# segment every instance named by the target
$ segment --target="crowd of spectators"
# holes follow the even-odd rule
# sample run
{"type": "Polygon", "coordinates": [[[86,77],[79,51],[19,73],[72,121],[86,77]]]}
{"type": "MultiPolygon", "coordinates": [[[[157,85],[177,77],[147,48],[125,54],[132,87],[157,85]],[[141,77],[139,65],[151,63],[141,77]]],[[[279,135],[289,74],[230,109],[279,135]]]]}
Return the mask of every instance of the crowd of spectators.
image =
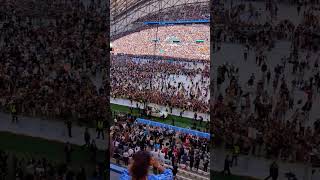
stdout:
{"type": "Polygon", "coordinates": [[[209,46],[210,42],[209,35],[210,31],[210,27],[207,25],[200,24],[202,25],[181,25],[163,26],[146,29],[126,35],[113,41],[112,43],[115,54],[122,53],[126,54],[145,55],[153,55],[166,56],[176,58],[185,58],[197,60],[205,60],[209,61],[210,57],[209,53],[210,49],[209,46]]]}
{"type": "Polygon", "coordinates": [[[89,180],[93,179],[98,180],[102,180],[104,175],[103,174],[103,170],[104,172],[103,166],[98,164],[90,173],[83,167],[81,167],[77,170],[69,165],[65,163],[54,162],[49,160],[45,158],[36,159],[33,157],[24,156],[19,158],[13,155],[9,156],[7,152],[0,151],[0,161],[1,173],[0,179],[3,180],[7,179],[20,180],[60,180],[64,179],[69,180],[89,180]]]}
{"type": "Polygon", "coordinates": [[[161,9],[160,12],[156,12],[153,14],[148,14],[148,15],[138,19],[136,22],[157,21],[167,21],[188,20],[200,20],[209,19],[210,15],[208,3],[207,2],[203,2],[203,3],[184,4],[164,9],[161,9]]]}
{"type": "Polygon", "coordinates": [[[98,89],[91,79],[105,67],[107,51],[105,33],[105,22],[106,16],[104,5],[99,1],[82,1],[75,0],[71,1],[3,1],[0,5],[0,25],[1,29],[0,36],[0,100],[2,110],[6,110],[9,104],[15,104],[18,114],[56,118],[66,118],[81,119],[86,121],[90,121],[98,115],[104,116],[107,102],[104,92],[104,88],[98,89]]]}
{"type": "Polygon", "coordinates": [[[0,180],[5,180],[8,175],[8,156],[5,152],[1,151],[0,152],[0,180]]]}
{"type": "Polygon", "coordinates": [[[116,159],[119,164],[121,160],[127,166],[134,153],[141,151],[149,151],[153,157],[157,159],[162,164],[171,165],[174,169],[174,175],[176,174],[179,168],[194,171],[196,171],[200,169],[207,172],[209,165],[210,159],[209,140],[207,139],[194,136],[159,127],[155,127],[148,125],[138,124],[134,122],[134,117],[125,117],[116,119],[116,123],[111,128],[111,132],[110,134],[112,138],[114,158],[116,159]]]}
{"type": "MultiPolygon", "coordinates": [[[[105,119],[107,100],[104,87],[98,89],[93,79],[102,73],[106,67],[108,50],[106,40],[105,23],[107,16],[105,9],[105,4],[98,0],[86,1],[75,0],[69,1],[20,1],[2,0],[0,4],[0,103],[1,111],[10,111],[15,119],[18,115],[60,119],[78,120],[91,124],[95,120],[105,119]]],[[[0,179],[15,177],[12,179],[36,179],[43,180],[55,179],[80,180],[92,177],[102,180],[102,169],[98,167],[94,175],[86,175],[83,168],[77,173],[65,165],[61,166],[44,159],[38,160],[13,158],[13,171],[8,171],[12,165],[8,163],[8,154],[0,152],[0,179]]]]}
{"type": "MultiPolygon", "coordinates": [[[[125,36],[115,39],[112,43],[113,53],[111,63],[111,84],[112,90],[110,95],[114,98],[121,98],[133,100],[140,102],[152,103],[190,111],[206,113],[209,111],[209,95],[208,91],[209,75],[209,26],[205,25],[188,25],[186,26],[176,25],[170,26],[162,26],[155,28],[147,28],[127,34],[125,36]]],[[[184,19],[181,14],[176,14],[177,18],[184,19]]],[[[149,21],[153,18],[149,16],[149,21]]],[[[205,14],[202,10],[200,13],[205,14]]]]}
{"type": "Polygon", "coordinates": [[[227,63],[220,65],[215,71],[213,79],[211,109],[212,131],[215,135],[214,141],[216,146],[224,144],[229,149],[239,146],[241,153],[279,159],[292,162],[310,162],[313,157],[319,158],[319,120],[315,117],[310,115],[313,111],[317,111],[318,97],[320,92],[319,51],[317,44],[319,44],[319,15],[311,9],[320,5],[315,1],[304,3],[288,3],[284,4],[273,1],[266,1],[264,14],[259,14],[261,8],[255,6],[249,2],[240,2],[231,8],[227,8],[227,3],[216,15],[222,18],[229,18],[219,26],[213,36],[215,40],[215,54],[222,50],[225,43],[240,44],[243,48],[243,54],[239,54],[239,60],[245,64],[255,62],[255,68],[251,70],[244,65],[240,66],[227,63]],[[268,53],[279,47],[277,42],[289,42],[291,45],[289,54],[283,55],[278,59],[268,53]],[[284,5],[297,10],[293,17],[283,19],[278,15],[284,5]],[[268,21],[250,21],[250,16],[267,16],[268,21]],[[244,71],[252,73],[249,79],[245,79],[240,74],[244,71]],[[293,20],[299,17],[303,20],[297,24],[293,20]],[[240,16],[245,13],[250,15],[246,17],[240,16]],[[276,61],[276,66],[270,65],[276,61]]]}
{"type": "Polygon", "coordinates": [[[146,57],[123,55],[113,55],[111,62],[111,97],[116,98],[128,99],[140,102],[152,103],[165,106],[172,108],[176,108],[196,112],[209,113],[209,62],[191,62],[157,59],[154,57],[146,57]]]}

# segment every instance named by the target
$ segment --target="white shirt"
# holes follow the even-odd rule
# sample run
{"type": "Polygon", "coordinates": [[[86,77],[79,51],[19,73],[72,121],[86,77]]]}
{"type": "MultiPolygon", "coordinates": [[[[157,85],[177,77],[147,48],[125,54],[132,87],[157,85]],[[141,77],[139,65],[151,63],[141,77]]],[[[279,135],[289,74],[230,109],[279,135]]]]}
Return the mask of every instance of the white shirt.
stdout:
{"type": "Polygon", "coordinates": [[[159,160],[163,163],[165,163],[165,153],[160,152],[159,155],[159,160]]]}
{"type": "Polygon", "coordinates": [[[129,153],[128,152],[124,152],[123,155],[123,157],[129,157],[129,153]]]}
{"type": "Polygon", "coordinates": [[[135,148],[135,152],[136,152],[140,151],[140,147],[138,146],[136,147],[135,148]]]}
{"type": "Polygon", "coordinates": [[[117,140],[115,143],[115,147],[118,147],[119,143],[117,140]]]}
{"type": "Polygon", "coordinates": [[[130,157],[134,152],[131,148],[130,148],[128,151],[130,157]]]}

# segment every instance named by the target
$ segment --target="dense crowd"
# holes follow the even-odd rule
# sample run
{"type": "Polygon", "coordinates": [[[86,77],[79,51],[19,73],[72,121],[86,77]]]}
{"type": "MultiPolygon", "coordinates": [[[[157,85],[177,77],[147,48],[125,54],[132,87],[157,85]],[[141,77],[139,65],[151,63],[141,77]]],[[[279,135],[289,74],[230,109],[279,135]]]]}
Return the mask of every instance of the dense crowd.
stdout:
{"type": "MultiPolygon", "coordinates": [[[[205,113],[209,111],[209,95],[208,91],[209,75],[209,26],[202,25],[180,26],[163,26],[156,28],[148,28],[128,34],[120,38],[116,38],[112,43],[113,49],[111,68],[111,85],[112,89],[111,96],[114,98],[121,98],[134,100],[140,102],[152,103],[196,112],[201,112],[205,113]]],[[[183,18],[181,14],[176,17],[183,18]]]]}
{"type": "Polygon", "coordinates": [[[14,104],[18,114],[33,115],[60,118],[70,118],[86,120],[94,119],[99,114],[104,116],[105,112],[106,98],[103,87],[98,90],[91,79],[95,77],[106,63],[106,59],[107,51],[105,39],[105,23],[106,15],[100,1],[91,1],[85,2],[76,0],[74,1],[48,1],[44,2],[32,1],[27,2],[5,1],[0,5],[0,25],[1,29],[0,36],[0,55],[1,59],[0,72],[0,98],[2,111],[8,106],[14,104]]]}
{"type": "Polygon", "coordinates": [[[157,28],[155,27],[135,32],[115,40],[112,44],[114,49],[114,53],[118,54],[119,53],[141,55],[156,55],[177,58],[185,58],[197,60],[210,60],[209,53],[210,49],[209,48],[210,38],[209,31],[210,33],[209,26],[205,25],[190,25],[188,26],[174,25],[172,26],[161,26],[157,28]]]}
{"type": "Polygon", "coordinates": [[[8,175],[8,156],[5,152],[1,151],[0,152],[0,180],[5,180],[8,175]]]}
{"type": "MultiPolygon", "coordinates": [[[[154,12],[147,13],[142,13],[142,17],[140,17],[132,22],[133,26],[123,32],[120,28],[111,33],[111,39],[115,40],[129,34],[143,30],[153,28],[153,26],[145,26],[143,23],[147,21],[166,21],[189,20],[208,20],[210,16],[208,2],[202,2],[182,3],[168,2],[168,4],[164,6],[162,5],[158,7],[154,5],[154,12]]],[[[118,15],[121,16],[127,9],[121,5],[125,2],[113,1],[111,3],[111,16],[116,19],[118,15]]],[[[135,1],[130,2],[126,2],[126,7],[135,6],[133,5],[138,2],[135,1]]],[[[142,10],[137,10],[138,14],[142,10]]]]}
{"type": "Polygon", "coordinates": [[[111,96],[114,98],[121,98],[133,100],[139,102],[153,103],[173,108],[178,108],[195,112],[209,113],[209,64],[206,62],[194,62],[174,61],[155,59],[154,57],[146,58],[142,58],[139,56],[117,55],[113,55],[111,62],[111,96]]]}
{"type": "Polygon", "coordinates": [[[139,151],[149,151],[153,157],[159,160],[162,164],[166,164],[185,169],[192,170],[196,170],[200,169],[206,172],[208,170],[210,158],[209,144],[209,140],[187,134],[176,132],[172,130],[159,127],[154,127],[149,125],[137,124],[132,117],[125,117],[123,118],[118,118],[115,124],[111,128],[111,134],[114,151],[114,157],[119,164],[121,160],[126,166],[133,154],[139,151]]]}
{"type": "Polygon", "coordinates": [[[0,151],[0,166],[1,170],[0,179],[3,180],[7,179],[22,180],[60,180],[64,179],[69,180],[82,180],[91,179],[102,180],[104,175],[103,174],[104,169],[103,169],[102,165],[97,165],[93,170],[93,172],[87,173],[84,167],[80,167],[79,170],[75,170],[75,168],[71,168],[68,164],[62,163],[53,162],[45,158],[37,159],[30,157],[25,156],[19,158],[13,155],[11,157],[7,152],[0,151]]]}
{"type": "Polygon", "coordinates": [[[215,41],[215,54],[222,50],[225,43],[240,44],[243,49],[237,60],[245,64],[254,64],[254,68],[227,63],[219,65],[215,70],[213,95],[214,99],[211,104],[212,131],[215,135],[215,144],[225,144],[226,148],[232,149],[239,145],[241,153],[262,156],[269,158],[277,158],[288,161],[310,162],[312,157],[319,157],[319,122],[318,117],[310,116],[313,111],[317,111],[319,92],[320,94],[319,50],[317,44],[319,44],[319,16],[310,8],[319,6],[319,4],[306,3],[286,4],[290,7],[297,7],[297,16],[303,20],[298,23],[292,22],[294,18],[281,19],[278,13],[281,4],[267,1],[265,14],[258,14],[259,7],[255,7],[249,2],[242,2],[231,8],[227,8],[220,12],[220,18],[228,16],[228,21],[219,27],[214,35],[215,41]],[[278,56],[271,53],[280,46],[279,42],[287,42],[291,44],[289,48],[290,54],[278,56]],[[269,22],[249,19],[252,16],[266,16],[269,22]],[[249,80],[241,76],[245,70],[250,74],[249,80]]]}

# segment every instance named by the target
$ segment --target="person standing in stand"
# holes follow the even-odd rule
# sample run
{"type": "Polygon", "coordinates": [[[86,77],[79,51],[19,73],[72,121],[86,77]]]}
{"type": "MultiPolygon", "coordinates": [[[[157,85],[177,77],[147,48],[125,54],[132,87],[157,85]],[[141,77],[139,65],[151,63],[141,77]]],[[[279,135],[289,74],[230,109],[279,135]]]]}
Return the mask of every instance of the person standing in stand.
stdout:
{"type": "Polygon", "coordinates": [[[86,180],[87,178],[87,176],[84,168],[82,166],[76,176],[76,180],[86,180]]]}
{"type": "Polygon", "coordinates": [[[200,163],[200,156],[198,153],[195,157],[195,167],[197,171],[198,171],[200,163]]]}
{"type": "Polygon", "coordinates": [[[66,161],[67,164],[71,162],[71,158],[73,149],[72,148],[70,143],[68,142],[67,142],[64,148],[65,155],[66,161]]]}
{"type": "Polygon", "coordinates": [[[176,176],[178,172],[178,165],[174,165],[173,168],[172,172],[173,172],[174,179],[176,179],[176,176]]]}
{"type": "Polygon", "coordinates": [[[100,137],[101,134],[102,138],[103,139],[104,139],[104,135],[103,130],[104,127],[102,119],[101,121],[100,119],[97,123],[97,130],[96,128],[97,135],[97,139],[101,138],[100,137]]]}
{"type": "Polygon", "coordinates": [[[204,159],[204,164],[203,162],[204,169],[203,169],[206,173],[207,171],[207,169],[209,164],[209,160],[206,156],[204,159]]]}
{"type": "Polygon", "coordinates": [[[12,123],[18,123],[17,111],[16,104],[13,102],[10,107],[10,110],[12,118],[12,123]]]}
{"type": "Polygon", "coordinates": [[[234,147],[232,155],[231,166],[233,166],[233,162],[236,167],[238,164],[238,157],[240,153],[240,148],[237,144],[235,145],[234,146],[234,147]]]}
{"type": "Polygon", "coordinates": [[[66,119],[66,123],[68,131],[68,135],[71,139],[72,135],[72,122],[69,118],[67,121],[66,119]]]}
{"type": "Polygon", "coordinates": [[[231,162],[229,158],[229,155],[227,155],[225,159],[224,168],[222,172],[224,174],[228,173],[226,174],[231,175],[230,168],[230,164],[231,162]]]}
{"type": "Polygon", "coordinates": [[[86,128],[85,131],[84,135],[85,145],[84,146],[88,148],[90,147],[90,142],[91,138],[90,134],[88,130],[88,128],[86,128]]]}
{"type": "Polygon", "coordinates": [[[277,165],[276,161],[272,161],[274,162],[270,165],[269,174],[270,175],[263,180],[269,180],[267,179],[272,178],[272,180],[277,180],[278,178],[279,171],[278,167],[278,163],[277,165]]]}
{"type": "Polygon", "coordinates": [[[93,139],[90,146],[90,150],[92,154],[91,153],[92,157],[92,161],[95,162],[96,162],[97,151],[97,147],[95,142],[93,139]]]}
{"type": "Polygon", "coordinates": [[[189,158],[190,164],[190,169],[192,172],[192,170],[194,163],[194,155],[192,154],[191,153],[189,158]]]}

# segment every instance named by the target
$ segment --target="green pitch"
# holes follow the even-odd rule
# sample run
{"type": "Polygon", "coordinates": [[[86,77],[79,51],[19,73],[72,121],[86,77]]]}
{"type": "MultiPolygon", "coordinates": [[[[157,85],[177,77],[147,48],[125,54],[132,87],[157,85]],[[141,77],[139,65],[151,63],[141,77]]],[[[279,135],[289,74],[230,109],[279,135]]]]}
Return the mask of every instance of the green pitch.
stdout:
{"type": "MultiPolygon", "coordinates": [[[[164,120],[163,120],[160,118],[156,117],[152,117],[151,120],[168,124],[172,125],[172,119],[174,119],[174,125],[180,127],[187,128],[191,128],[192,126],[193,120],[189,118],[181,117],[180,116],[168,115],[168,117],[164,120]]],[[[111,104],[111,108],[112,112],[119,112],[126,113],[130,113],[130,111],[129,107],[115,104],[111,104]]],[[[204,130],[206,126],[206,122],[204,122],[200,125],[199,121],[197,124],[197,128],[199,128],[202,130],[204,130]]],[[[139,117],[139,114],[137,109],[133,109],[133,111],[132,115],[139,117]]]]}

